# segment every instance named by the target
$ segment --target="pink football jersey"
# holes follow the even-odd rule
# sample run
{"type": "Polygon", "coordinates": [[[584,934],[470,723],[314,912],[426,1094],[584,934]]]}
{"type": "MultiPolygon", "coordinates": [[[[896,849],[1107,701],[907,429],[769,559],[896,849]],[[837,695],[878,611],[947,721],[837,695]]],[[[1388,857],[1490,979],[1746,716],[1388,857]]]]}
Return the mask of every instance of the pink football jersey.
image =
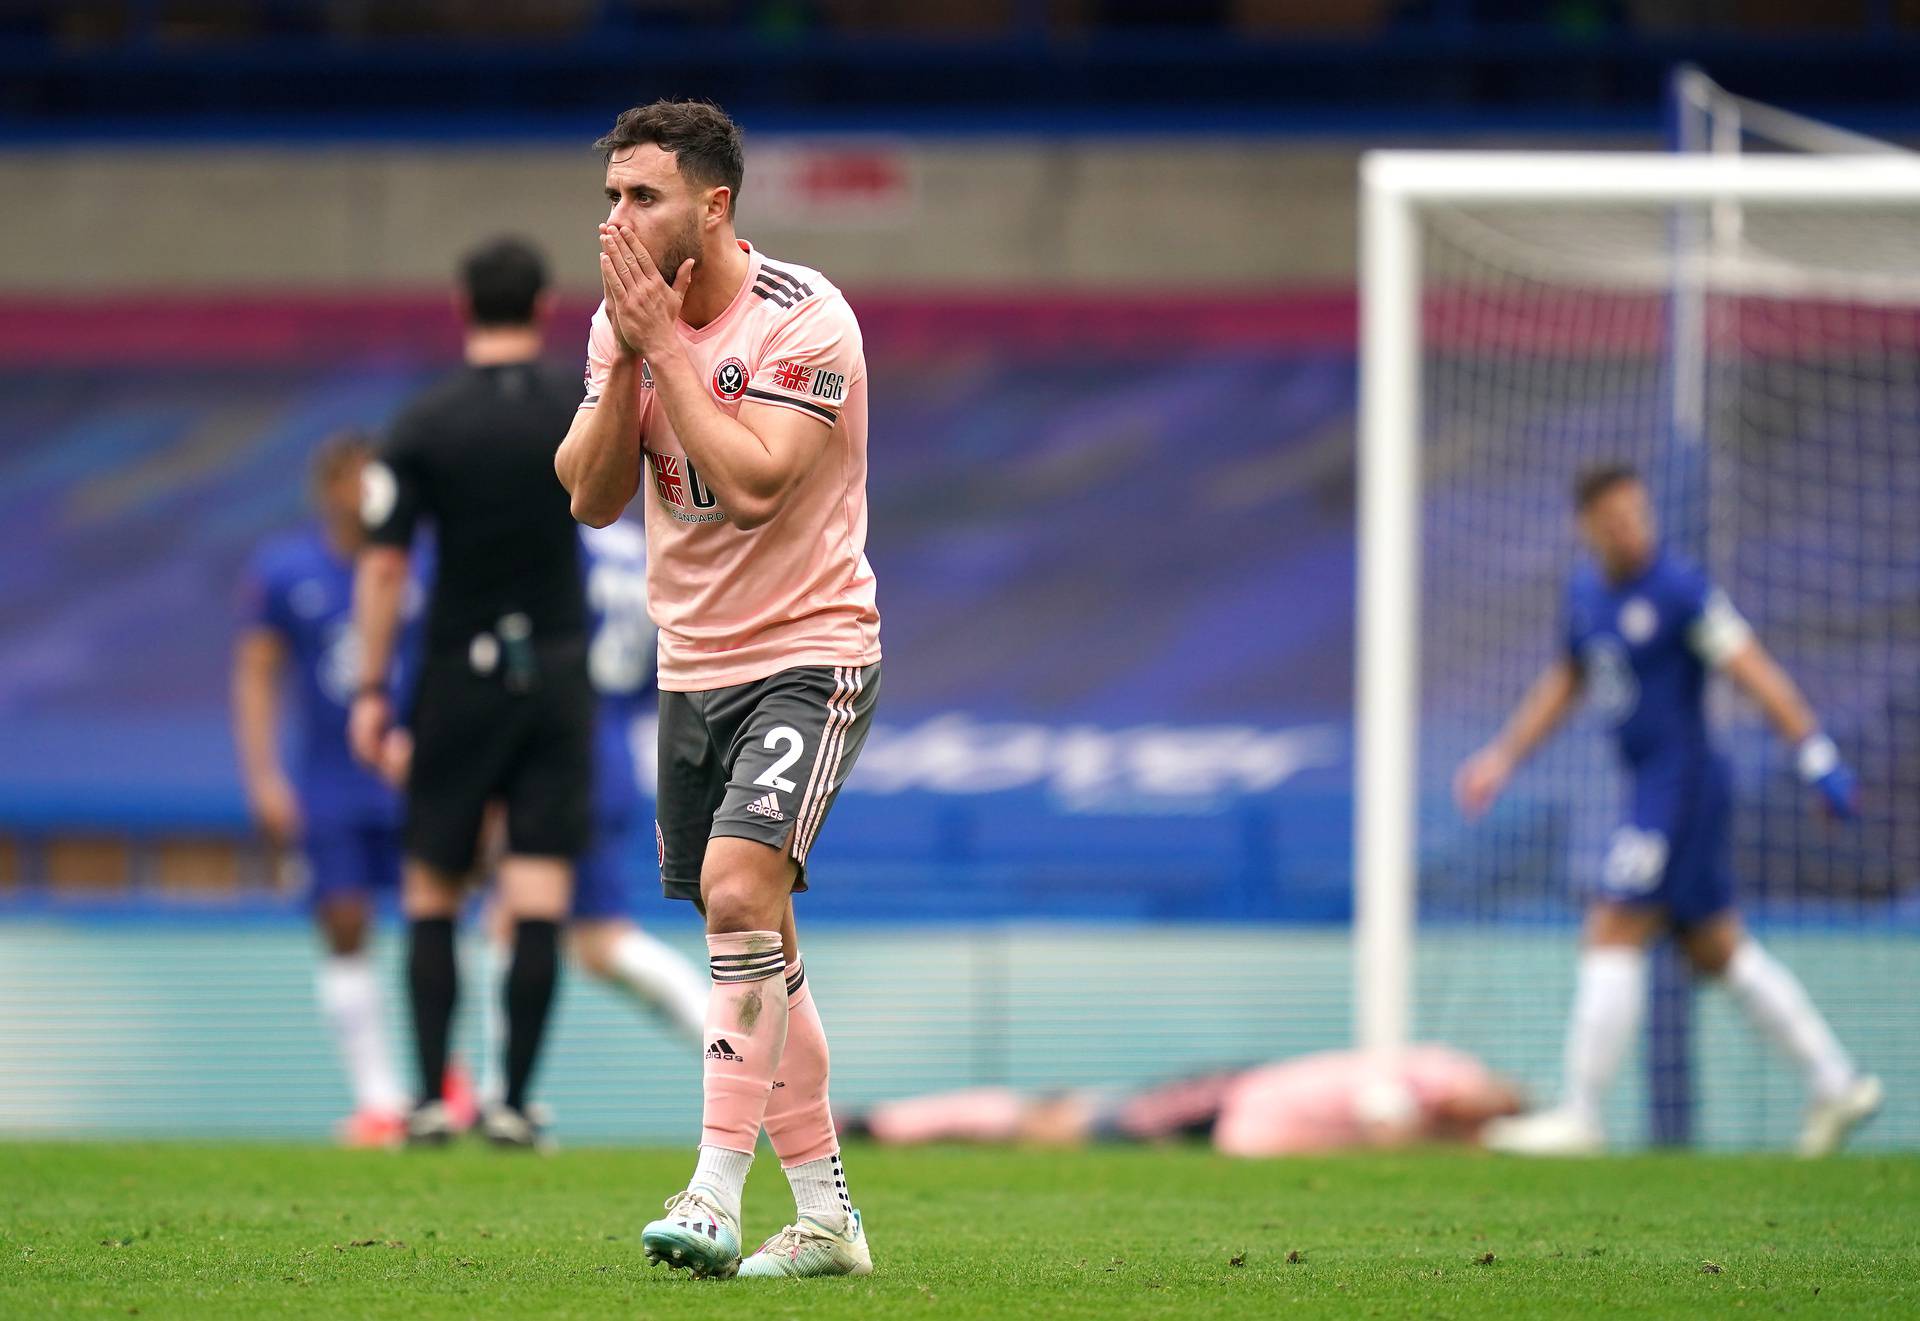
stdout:
{"type": "MultiPolygon", "coordinates": [[[[1363,1145],[1367,1131],[1361,1098],[1376,1076],[1366,1056],[1356,1051],[1327,1051],[1253,1069],[1242,1075],[1229,1092],[1213,1132],[1215,1147],[1228,1154],[1259,1157],[1336,1150],[1363,1145]]],[[[1490,1077],[1481,1062],[1450,1048],[1433,1044],[1411,1047],[1402,1057],[1395,1083],[1404,1088],[1415,1112],[1408,1118],[1420,1126],[1430,1121],[1434,1112],[1453,1098],[1485,1085],[1490,1077]]]]}
{"type": "MultiPolygon", "coordinates": [[[[742,240],[750,259],[747,276],[733,302],[713,321],[697,330],[680,323],[683,346],[717,406],[734,417],[749,404],[795,409],[832,427],[824,451],[773,518],[751,531],[734,526],[681,447],[644,367],[635,384],[644,467],[640,479],[648,541],[648,594],[659,637],[659,687],[669,691],[703,691],[745,683],[801,666],[868,666],[881,659],[875,579],[866,558],[867,386],[861,329],[841,292],[814,269],[771,261],[742,240]]],[[[583,408],[595,407],[607,383],[617,345],[604,302],[592,321],[583,408]]]]}

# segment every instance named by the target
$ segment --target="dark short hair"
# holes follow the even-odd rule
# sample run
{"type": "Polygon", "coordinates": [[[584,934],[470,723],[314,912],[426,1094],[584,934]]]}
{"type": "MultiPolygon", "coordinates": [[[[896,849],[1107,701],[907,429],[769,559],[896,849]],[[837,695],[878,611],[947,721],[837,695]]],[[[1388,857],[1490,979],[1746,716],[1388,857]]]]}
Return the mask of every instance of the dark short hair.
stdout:
{"type": "Polygon", "coordinates": [[[729,216],[733,213],[744,179],[744,149],[740,128],[724,111],[709,102],[661,100],[620,113],[612,129],[593,144],[605,159],[617,151],[651,143],[674,155],[677,169],[688,181],[703,187],[725,186],[729,188],[729,216]]]}
{"type": "Polygon", "coordinates": [[[315,446],[309,458],[308,475],[311,486],[317,490],[336,477],[349,462],[368,460],[376,449],[369,433],[356,429],[350,428],[330,433],[315,446]]]}
{"type": "Polygon", "coordinates": [[[1573,489],[1575,510],[1583,513],[1596,501],[1615,487],[1628,483],[1640,483],[1642,479],[1638,471],[1628,464],[1610,463],[1584,469],[1576,478],[1573,489]]]}
{"type": "Polygon", "coordinates": [[[536,299],[548,284],[544,259],[536,248],[520,238],[502,237],[469,252],[462,260],[461,273],[473,323],[482,326],[522,326],[534,321],[536,299]]]}

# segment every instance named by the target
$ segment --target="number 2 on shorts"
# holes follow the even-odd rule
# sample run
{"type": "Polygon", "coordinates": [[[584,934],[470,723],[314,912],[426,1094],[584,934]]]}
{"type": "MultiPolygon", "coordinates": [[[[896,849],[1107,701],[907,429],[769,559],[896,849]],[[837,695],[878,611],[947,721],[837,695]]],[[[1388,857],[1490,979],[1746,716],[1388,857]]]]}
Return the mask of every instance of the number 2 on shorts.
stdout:
{"type": "Polygon", "coordinates": [[[782,773],[803,755],[804,741],[799,732],[790,726],[779,726],[770,731],[763,742],[763,748],[771,752],[778,746],[784,746],[786,751],[753,782],[756,786],[771,788],[783,793],[792,793],[797,787],[797,783],[784,777],[782,773]]]}

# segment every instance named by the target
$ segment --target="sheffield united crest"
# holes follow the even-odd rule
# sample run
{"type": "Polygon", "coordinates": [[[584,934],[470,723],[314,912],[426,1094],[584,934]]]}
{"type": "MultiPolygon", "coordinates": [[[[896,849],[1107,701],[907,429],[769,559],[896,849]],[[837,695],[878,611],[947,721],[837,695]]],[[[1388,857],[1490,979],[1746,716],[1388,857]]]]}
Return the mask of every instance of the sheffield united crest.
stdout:
{"type": "Polygon", "coordinates": [[[728,357],[717,366],[712,377],[713,390],[718,397],[729,402],[737,400],[744,394],[748,381],[748,371],[743,361],[737,357],[728,357]]]}

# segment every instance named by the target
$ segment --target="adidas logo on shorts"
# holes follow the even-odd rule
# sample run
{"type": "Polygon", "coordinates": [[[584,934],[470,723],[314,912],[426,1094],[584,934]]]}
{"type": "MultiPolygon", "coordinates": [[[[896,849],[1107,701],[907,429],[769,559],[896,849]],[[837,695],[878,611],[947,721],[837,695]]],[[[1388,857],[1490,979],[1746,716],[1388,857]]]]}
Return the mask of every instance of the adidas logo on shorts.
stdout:
{"type": "Polygon", "coordinates": [[[770,792],[744,809],[775,821],[782,821],[786,819],[779,806],[777,794],[770,792]]]}
{"type": "Polygon", "coordinates": [[[724,1038],[717,1038],[707,1047],[706,1058],[732,1062],[744,1062],[744,1056],[737,1053],[728,1041],[724,1038]]]}

